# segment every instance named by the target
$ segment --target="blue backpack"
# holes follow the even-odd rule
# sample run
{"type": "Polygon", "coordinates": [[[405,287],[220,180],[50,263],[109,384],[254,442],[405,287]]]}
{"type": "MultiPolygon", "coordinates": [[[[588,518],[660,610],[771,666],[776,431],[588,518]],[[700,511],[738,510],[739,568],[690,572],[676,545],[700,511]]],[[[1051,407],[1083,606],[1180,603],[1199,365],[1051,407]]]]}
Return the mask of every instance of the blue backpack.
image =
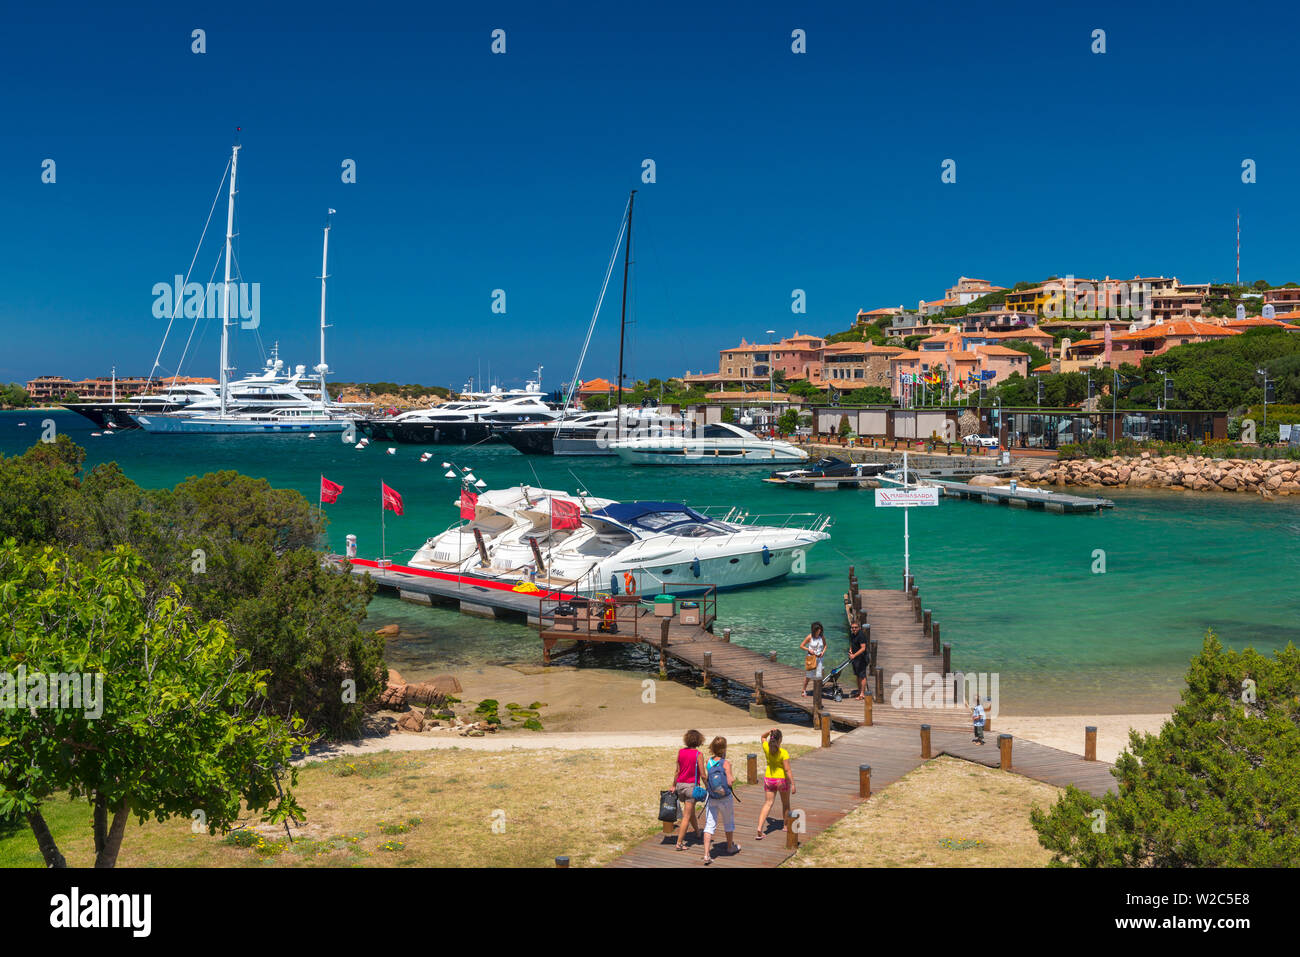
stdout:
{"type": "Polygon", "coordinates": [[[733,792],[727,781],[727,777],[723,761],[719,760],[711,760],[706,764],[707,776],[707,789],[709,797],[719,800],[725,799],[733,792]]]}

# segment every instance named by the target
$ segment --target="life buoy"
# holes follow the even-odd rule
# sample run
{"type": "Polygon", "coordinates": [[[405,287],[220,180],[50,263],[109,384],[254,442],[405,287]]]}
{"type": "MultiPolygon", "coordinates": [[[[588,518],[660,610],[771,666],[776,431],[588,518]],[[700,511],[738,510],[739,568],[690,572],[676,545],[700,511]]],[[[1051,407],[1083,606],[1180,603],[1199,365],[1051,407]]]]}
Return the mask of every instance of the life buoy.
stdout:
{"type": "Polygon", "coordinates": [[[635,595],[637,591],[636,581],[630,572],[626,572],[623,574],[624,584],[624,590],[627,595],[635,595]]]}

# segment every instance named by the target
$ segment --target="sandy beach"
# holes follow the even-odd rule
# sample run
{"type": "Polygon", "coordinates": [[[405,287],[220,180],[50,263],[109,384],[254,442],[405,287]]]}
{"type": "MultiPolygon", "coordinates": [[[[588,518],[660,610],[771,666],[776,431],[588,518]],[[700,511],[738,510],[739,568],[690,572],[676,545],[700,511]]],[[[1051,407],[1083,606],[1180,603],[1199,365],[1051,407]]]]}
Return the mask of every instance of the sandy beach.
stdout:
{"type": "MultiPolygon", "coordinates": [[[[487,698],[528,705],[539,701],[543,731],[504,730],[481,737],[464,737],[449,729],[435,729],[416,734],[396,731],[316,752],[316,756],[336,756],[389,750],[406,751],[454,748],[489,751],[546,749],[571,750],[678,746],[684,730],[695,727],[707,736],[722,735],[734,745],[757,746],[761,733],[776,725],[793,744],[819,745],[821,735],[807,725],[755,718],[734,703],[703,695],[681,682],[628,671],[556,665],[484,665],[455,671],[463,689],[460,700],[473,704],[487,698]]],[[[993,721],[993,733],[1006,733],[1082,755],[1086,725],[1098,727],[1097,758],[1111,763],[1128,744],[1129,729],[1156,734],[1169,715],[1158,713],[1034,716],[999,715],[993,721]]]]}

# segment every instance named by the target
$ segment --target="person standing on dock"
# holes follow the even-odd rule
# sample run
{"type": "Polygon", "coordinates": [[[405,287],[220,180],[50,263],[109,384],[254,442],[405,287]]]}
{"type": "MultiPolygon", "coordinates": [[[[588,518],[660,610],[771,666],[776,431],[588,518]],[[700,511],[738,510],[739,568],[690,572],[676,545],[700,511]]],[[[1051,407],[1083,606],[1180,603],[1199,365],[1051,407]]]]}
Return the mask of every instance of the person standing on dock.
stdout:
{"type": "Polygon", "coordinates": [[[783,821],[788,821],[790,817],[790,798],[795,792],[793,777],[789,764],[789,752],[781,747],[782,733],[779,729],[773,729],[762,734],[762,747],[766,761],[764,785],[765,798],[756,827],[756,840],[762,840],[766,829],[769,813],[773,806],[777,793],[781,796],[783,815],[783,821]]]}
{"type": "Polygon", "coordinates": [[[735,824],[734,815],[734,775],[731,762],[726,758],[727,743],[725,737],[716,736],[710,744],[710,751],[713,757],[705,764],[707,798],[705,807],[706,817],[703,837],[704,851],[703,864],[712,864],[711,847],[714,835],[720,821],[726,837],[727,853],[733,855],[740,850],[734,839],[735,824]]]}
{"type": "Polygon", "coordinates": [[[805,675],[803,687],[803,696],[809,696],[808,686],[810,678],[823,679],[823,660],[826,648],[823,625],[819,622],[813,622],[810,629],[810,634],[805,637],[801,643],[800,648],[806,652],[805,665],[805,675]]]}
{"type": "Polygon", "coordinates": [[[701,830],[696,815],[696,802],[704,798],[700,784],[703,774],[704,759],[699,750],[704,741],[703,735],[698,730],[692,729],[686,732],[683,739],[684,747],[678,751],[673,788],[681,809],[681,820],[676,840],[676,851],[685,850],[685,835],[688,828],[697,833],[701,830]]]}
{"type": "Polygon", "coordinates": [[[857,679],[858,689],[855,696],[860,699],[865,698],[866,692],[867,673],[869,660],[869,647],[859,621],[855,618],[850,627],[849,642],[849,658],[852,663],[853,672],[857,679]]]}
{"type": "Polygon", "coordinates": [[[986,716],[984,709],[977,696],[972,712],[973,730],[975,735],[972,741],[981,745],[985,744],[984,732],[986,716]]]}

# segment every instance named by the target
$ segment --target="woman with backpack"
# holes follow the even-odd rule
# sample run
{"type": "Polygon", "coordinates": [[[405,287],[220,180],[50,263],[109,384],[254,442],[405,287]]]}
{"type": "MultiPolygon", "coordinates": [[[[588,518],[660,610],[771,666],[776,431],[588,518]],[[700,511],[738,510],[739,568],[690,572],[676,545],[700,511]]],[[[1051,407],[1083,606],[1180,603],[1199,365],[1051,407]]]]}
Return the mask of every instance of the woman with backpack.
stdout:
{"type": "Polygon", "coordinates": [[[766,761],[764,784],[765,800],[757,825],[756,840],[762,840],[768,819],[768,815],[774,803],[776,795],[780,793],[783,810],[783,821],[790,818],[790,797],[795,791],[792,772],[790,768],[788,751],[781,746],[782,732],[778,729],[772,729],[762,735],[762,747],[766,761]]]}
{"type": "Polygon", "coordinates": [[[706,792],[701,783],[704,776],[704,758],[698,749],[705,739],[699,730],[691,729],[686,732],[683,739],[684,748],[678,750],[673,786],[681,811],[681,821],[676,840],[676,851],[685,850],[685,835],[688,827],[696,833],[700,833],[700,826],[695,814],[697,801],[705,800],[706,792]]]}
{"type": "Polygon", "coordinates": [[[705,765],[705,779],[708,796],[705,804],[706,816],[704,831],[704,855],[703,864],[712,864],[711,846],[717,827],[721,821],[726,837],[728,854],[735,854],[740,850],[734,839],[734,775],[731,763],[726,757],[727,742],[724,737],[716,736],[710,744],[711,759],[705,765]]]}

